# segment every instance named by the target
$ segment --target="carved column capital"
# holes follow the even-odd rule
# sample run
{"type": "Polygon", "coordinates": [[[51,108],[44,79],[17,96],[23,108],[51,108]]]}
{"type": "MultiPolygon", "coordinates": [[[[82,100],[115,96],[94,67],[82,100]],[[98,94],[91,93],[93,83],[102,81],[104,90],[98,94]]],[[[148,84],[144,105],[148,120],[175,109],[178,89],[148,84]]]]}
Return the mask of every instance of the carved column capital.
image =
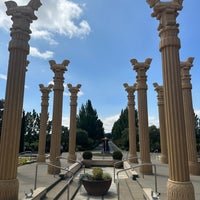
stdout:
{"type": "Polygon", "coordinates": [[[161,37],[160,46],[160,52],[164,47],[169,46],[177,46],[177,48],[180,48],[180,41],[178,37],[177,36],[179,32],[179,24],[176,23],[176,18],[178,15],[178,11],[181,10],[182,10],[182,0],[175,0],[167,2],[162,2],[158,0],[148,0],[149,5],[154,8],[154,12],[152,13],[152,17],[156,17],[160,22],[159,27],[158,25],[159,35],[161,37]]]}
{"type": "Polygon", "coordinates": [[[27,53],[28,55],[29,51],[29,47],[28,43],[27,43],[30,38],[29,34],[31,33],[30,27],[30,23],[32,23],[32,21],[37,19],[37,18],[34,13],[34,11],[38,10],[38,8],[42,5],[40,1],[41,0],[32,0],[25,6],[18,6],[16,2],[12,1],[9,1],[5,2],[7,9],[6,13],[7,13],[8,16],[12,16],[11,18],[13,22],[13,24],[11,29],[11,33],[12,39],[9,44],[9,50],[12,48],[20,48],[28,52],[27,53]]]}
{"type": "Polygon", "coordinates": [[[54,73],[55,74],[54,79],[54,90],[62,90],[63,92],[64,88],[63,84],[64,82],[64,76],[63,76],[65,71],[67,71],[66,65],[67,67],[70,62],[69,60],[64,60],[61,64],[57,64],[54,60],[50,60],[49,62],[51,69],[54,73]]]}
{"type": "Polygon", "coordinates": [[[50,93],[52,88],[53,88],[53,84],[50,84],[46,87],[45,88],[43,84],[39,84],[40,90],[42,93],[42,99],[41,106],[48,106],[49,94],[50,93]]]}
{"type": "Polygon", "coordinates": [[[191,77],[190,70],[193,65],[193,61],[194,59],[193,57],[189,57],[185,62],[180,62],[181,71],[182,87],[184,89],[192,89],[192,85],[190,81],[191,81],[191,77]]]}
{"type": "Polygon", "coordinates": [[[71,94],[70,98],[71,100],[70,105],[72,105],[76,106],[77,105],[77,101],[76,103],[77,99],[77,95],[80,90],[81,86],[81,84],[77,84],[77,86],[73,87],[72,84],[67,84],[69,89],[69,91],[71,94]]]}
{"type": "Polygon", "coordinates": [[[158,101],[158,105],[164,105],[164,91],[163,86],[159,86],[157,83],[153,83],[153,85],[155,89],[155,91],[156,91],[158,95],[157,96],[158,101]]]}
{"type": "Polygon", "coordinates": [[[135,84],[131,86],[130,86],[126,83],[122,84],[124,85],[126,92],[127,90],[128,96],[128,105],[133,105],[134,107],[135,104],[134,99],[135,95],[134,97],[134,93],[136,90],[136,84],[135,84]]]}
{"type": "Polygon", "coordinates": [[[146,62],[139,62],[135,59],[131,59],[131,63],[132,63],[134,69],[137,73],[136,80],[137,78],[137,89],[143,89],[147,90],[147,85],[146,83],[147,79],[146,72],[149,68],[152,60],[151,58],[148,58],[144,61],[146,62]]]}

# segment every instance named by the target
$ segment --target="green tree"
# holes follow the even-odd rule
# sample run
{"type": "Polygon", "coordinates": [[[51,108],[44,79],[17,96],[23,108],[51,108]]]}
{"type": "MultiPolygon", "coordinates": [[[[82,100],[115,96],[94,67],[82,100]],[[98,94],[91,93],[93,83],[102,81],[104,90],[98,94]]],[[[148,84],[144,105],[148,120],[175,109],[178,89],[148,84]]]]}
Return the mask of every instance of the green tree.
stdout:
{"type": "Polygon", "coordinates": [[[128,109],[127,107],[123,110],[122,108],[121,113],[118,120],[115,122],[112,128],[112,132],[111,130],[112,134],[113,140],[115,142],[117,142],[117,140],[121,138],[122,134],[122,131],[127,128],[128,128],[128,109]]]}
{"type": "Polygon", "coordinates": [[[156,150],[160,151],[160,132],[158,128],[154,125],[150,126],[149,128],[150,144],[150,149],[152,152],[156,150]]]}
{"type": "Polygon", "coordinates": [[[200,155],[200,120],[198,116],[196,114],[195,116],[195,129],[196,139],[197,151],[200,155]]]}
{"type": "Polygon", "coordinates": [[[98,119],[97,111],[94,109],[90,100],[88,100],[85,105],[82,105],[79,111],[79,113],[77,117],[77,128],[86,131],[88,135],[88,137],[93,145],[93,147],[99,143],[103,137],[104,135],[104,131],[103,124],[100,119],[98,119]]]}
{"type": "Polygon", "coordinates": [[[76,133],[77,133],[76,141],[77,149],[80,151],[87,150],[90,145],[89,142],[88,138],[88,134],[87,131],[81,129],[77,129],[76,133]]]}
{"type": "MultiPolygon", "coordinates": [[[[112,132],[111,130],[113,142],[118,146],[123,149],[126,149],[126,151],[129,147],[129,140],[128,133],[129,135],[128,122],[128,109],[126,106],[126,108],[121,110],[121,113],[118,120],[115,122],[112,128],[112,132]]],[[[139,140],[138,131],[138,114],[136,109],[135,112],[135,117],[136,135],[136,139],[137,147],[139,146],[138,144],[139,140]]]]}
{"type": "Polygon", "coordinates": [[[27,112],[25,116],[25,138],[24,138],[26,150],[37,150],[38,146],[39,136],[40,116],[33,108],[33,112],[27,112]]]}
{"type": "Polygon", "coordinates": [[[62,126],[61,140],[61,144],[63,147],[63,151],[68,151],[69,143],[69,131],[68,127],[62,126]]]}

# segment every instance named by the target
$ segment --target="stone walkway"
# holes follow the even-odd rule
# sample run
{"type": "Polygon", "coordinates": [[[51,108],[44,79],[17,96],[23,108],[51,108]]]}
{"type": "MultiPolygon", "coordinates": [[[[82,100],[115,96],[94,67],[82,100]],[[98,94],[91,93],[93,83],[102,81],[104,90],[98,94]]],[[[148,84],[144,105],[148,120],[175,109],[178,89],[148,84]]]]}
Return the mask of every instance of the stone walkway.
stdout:
{"type": "MultiPolygon", "coordinates": [[[[36,162],[31,164],[18,167],[18,178],[20,186],[19,189],[19,200],[23,199],[25,197],[24,192],[29,193],[30,189],[34,189],[35,172],[36,166],[36,162]]],[[[157,190],[160,194],[159,199],[162,200],[167,200],[167,190],[166,186],[168,178],[168,165],[160,163],[158,155],[152,154],[152,163],[156,164],[157,168],[157,190]]],[[[106,196],[102,197],[98,197],[88,196],[82,186],[76,195],[75,200],[93,200],[103,199],[118,200],[116,184],[113,181],[110,189],[106,196]]],[[[47,175],[47,166],[39,166],[38,172],[37,187],[47,187],[52,184],[59,179],[59,176],[47,175]]],[[[137,179],[138,184],[145,188],[151,188],[155,191],[155,175],[145,175],[144,177],[140,175],[137,179]]],[[[194,186],[195,192],[195,196],[196,200],[200,200],[200,176],[191,176],[191,180],[194,186]]],[[[112,175],[113,175],[113,167],[105,167],[104,170],[112,175]]],[[[128,176],[123,172],[120,176],[120,181],[128,176]]],[[[66,200],[66,192],[58,199],[62,200],[66,200]]],[[[66,166],[67,162],[62,160],[62,166],[66,166]]],[[[68,157],[64,152],[63,157],[68,157]]],[[[126,197],[122,200],[129,200],[126,197]]],[[[140,200],[136,198],[132,198],[132,199],[140,200]]],[[[92,169],[86,169],[86,171],[92,169]]],[[[78,176],[75,178],[78,179],[78,176]]]]}

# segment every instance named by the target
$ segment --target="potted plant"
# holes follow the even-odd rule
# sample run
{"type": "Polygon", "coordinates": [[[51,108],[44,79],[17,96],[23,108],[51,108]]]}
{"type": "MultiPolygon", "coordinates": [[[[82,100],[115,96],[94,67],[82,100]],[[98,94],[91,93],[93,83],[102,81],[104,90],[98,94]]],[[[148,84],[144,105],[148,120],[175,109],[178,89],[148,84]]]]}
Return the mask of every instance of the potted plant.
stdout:
{"type": "Polygon", "coordinates": [[[88,194],[90,195],[99,196],[105,195],[108,191],[110,187],[112,182],[112,178],[110,174],[108,173],[104,173],[102,168],[98,167],[94,167],[92,171],[92,174],[85,173],[80,175],[80,180],[88,194]]]}
{"type": "Polygon", "coordinates": [[[82,164],[83,162],[83,165],[87,168],[91,167],[92,163],[92,159],[93,155],[91,151],[84,151],[82,155],[83,159],[82,164]]]}
{"type": "Polygon", "coordinates": [[[112,155],[114,162],[114,167],[117,168],[121,168],[123,165],[123,160],[122,162],[123,155],[121,151],[117,150],[118,151],[114,151],[112,155]]]}

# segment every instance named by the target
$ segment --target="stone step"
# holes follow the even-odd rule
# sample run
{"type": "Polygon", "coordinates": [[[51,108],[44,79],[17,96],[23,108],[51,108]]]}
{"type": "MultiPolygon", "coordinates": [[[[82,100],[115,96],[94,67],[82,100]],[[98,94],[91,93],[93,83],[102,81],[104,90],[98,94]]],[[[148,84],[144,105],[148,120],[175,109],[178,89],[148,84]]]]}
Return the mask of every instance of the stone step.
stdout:
{"type": "Polygon", "coordinates": [[[139,184],[135,181],[130,178],[125,178],[127,179],[120,179],[119,185],[119,189],[120,199],[122,199],[126,198],[126,200],[144,200],[143,190],[139,184]]]}

